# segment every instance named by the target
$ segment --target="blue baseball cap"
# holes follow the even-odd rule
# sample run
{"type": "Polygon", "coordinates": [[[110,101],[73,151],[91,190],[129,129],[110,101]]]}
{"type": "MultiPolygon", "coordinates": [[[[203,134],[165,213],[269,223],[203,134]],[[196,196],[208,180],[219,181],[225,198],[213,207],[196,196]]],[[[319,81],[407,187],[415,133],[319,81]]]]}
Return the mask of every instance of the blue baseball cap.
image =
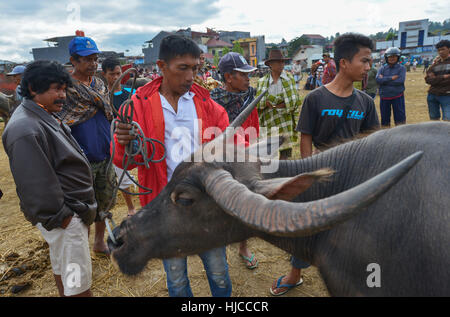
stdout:
{"type": "Polygon", "coordinates": [[[248,73],[256,70],[257,68],[250,66],[242,55],[238,53],[234,52],[230,52],[226,54],[220,59],[218,66],[221,74],[223,75],[226,73],[231,73],[232,71],[236,71],[248,73]]]}
{"type": "Polygon", "coordinates": [[[81,56],[88,56],[93,54],[97,54],[101,53],[98,49],[96,44],[95,41],[88,37],[74,37],[69,44],[69,51],[70,55],[77,54],[81,56]]]}
{"type": "Polygon", "coordinates": [[[15,66],[11,72],[6,74],[9,75],[7,76],[22,74],[24,73],[26,67],[22,65],[18,65],[20,66],[15,66]]]}

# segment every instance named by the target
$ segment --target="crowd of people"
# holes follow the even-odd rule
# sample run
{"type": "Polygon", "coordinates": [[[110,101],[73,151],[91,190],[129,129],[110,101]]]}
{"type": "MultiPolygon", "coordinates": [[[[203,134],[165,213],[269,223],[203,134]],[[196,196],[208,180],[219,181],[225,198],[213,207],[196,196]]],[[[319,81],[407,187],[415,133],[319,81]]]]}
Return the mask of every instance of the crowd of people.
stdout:
{"type": "MultiPolygon", "coordinates": [[[[110,252],[105,242],[105,219],[115,203],[115,187],[123,189],[129,217],[133,217],[137,209],[128,193],[134,180],[131,176],[123,177],[120,187],[117,181],[124,169],[137,168],[139,183],[153,190],[150,194],[140,196],[141,207],[150,204],[170,181],[175,169],[185,157],[177,157],[172,150],[187,137],[171,133],[182,126],[192,141],[190,154],[201,146],[196,140],[206,143],[218,135],[204,137],[202,132],[209,127],[217,127],[222,131],[264,91],[268,90],[241,127],[254,131],[242,140],[247,146],[256,140],[263,126],[270,136],[273,131],[286,137],[278,153],[281,160],[292,158],[295,147],[299,147],[302,159],[309,157],[363,133],[370,133],[381,127],[374,101],[376,93],[380,95],[381,126],[389,127],[392,108],[396,125],[406,123],[405,101],[404,97],[406,69],[400,62],[400,50],[394,47],[386,51],[385,64],[377,70],[372,62],[373,43],[367,36],[348,32],[337,38],[334,44],[334,58],[325,52],[322,62],[311,70],[311,91],[302,102],[298,91],[302,73],[297,60],[291,72],[284,70],[287,59],[279,49],[271,50],[265,64],[270,70],[259,77],[256,89],[250,85],[250,75],[258,70],[249,65],[242,55],[231,51],[221,58],[217,68],[205,66],[204,56],[195,41],[176,35],[170,35],[162,41],[157,68],[142,76],[151,78],[148,83],[131,93],[134,107],[134,119],[141,127],[146,137],[160,140],[166,147],[166,156],[161,162],[150,163],[150,168],[134,165],[124,166],[123,158],[126,146],[135,140],[131,125],[123,122],[117,124],[111,139],[110,127],[115,113],[129,97],[130,91],[114,84],[123,72],[118,59],[109,58],[102,62],[102,79],[96,76],[99,50],[94,40],[85,36],[73,38],[69,46],[73,71],[70,75],[60,63],[49,61],[36,61],[12,72],[11,77],[20,74],[17,92],[23,100],[14,112],[2,135],[3,144],[8,157],[20,201],[20,206],[27,220],[38,228],[49,245],[51,265],[60,296],[92,296],[92,268],[88,235],[91,224],[95,227],[93,251],[108,256],[110,252]],[[81,270],[80,284],[68,284],[69,263],[76,263],[81,270]],[[208,78],[212,78],[219,84],[206,90],[208,78]],[[113,154],[114,169],[107,168],[113,154]],[[360,83],[362,89],[355,89],[355,83],[360,83]]],[[[426,83],[430,85],[428,100],[430,119],[437,120],[450,120],[450,41],[441,41],[436,45],[439,55],[426,71],[426,83]]],[[[232,288],[225,246],[199,254],[204,265],[212,296],[231,297],[232,288]]],[[[187,272],[187,257],[163,260],[169,296],[193,296],[187,272]]],[[[292,256],[290,273],[275,279],[269,290],[273,296],[281,295],[302,284],[302,272],[309,264],[292,256]]],[[[244,241],[239,244],[239,255],[248,269],[258,268],[258,259],[244,241]]],[[[157,155],[161,154],[161,148],[153,148],[157,155]]]]}

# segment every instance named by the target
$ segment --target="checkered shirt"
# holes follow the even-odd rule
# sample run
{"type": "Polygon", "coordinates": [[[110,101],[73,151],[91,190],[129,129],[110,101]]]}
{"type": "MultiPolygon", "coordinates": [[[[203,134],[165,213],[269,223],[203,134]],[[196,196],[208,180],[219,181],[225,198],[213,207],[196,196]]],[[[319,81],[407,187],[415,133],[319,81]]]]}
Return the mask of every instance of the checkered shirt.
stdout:
{"type": "MultiPolygon", "coordinates": [[[[280,77],[283,89],[282,93],[277,95],[271,95],[268,93],[263,97],[257,107],[259,115],[260,126],[267,128],[267,135],[270,136],[272,127],[279,127],[279,135],[283,135],[287,138],[280,148],[280,150],[291,149],[298,144],[298,133],[295,129],[300,112],[301,99],[296,88],[294,76],[283,71],[280,77]],[[274,105],[285,102],[286,108],[278,108],[274,109],[266,107],[266,101],[268,101],[274,105]]],[[[271,74],[268,73],[258,81],[256,96],[260,95],[263,89],[269,88],[271,74]]],[[[264,137],[263,133],[260,137],[264,137]]]]}

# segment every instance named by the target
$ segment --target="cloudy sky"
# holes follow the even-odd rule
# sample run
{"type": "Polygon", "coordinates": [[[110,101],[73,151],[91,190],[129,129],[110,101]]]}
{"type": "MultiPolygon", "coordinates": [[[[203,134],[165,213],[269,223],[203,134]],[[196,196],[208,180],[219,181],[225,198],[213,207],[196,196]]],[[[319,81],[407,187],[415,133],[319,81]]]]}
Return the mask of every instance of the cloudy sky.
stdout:
{"type": "Polygon", "coordinates": [[[240,31],[249,31],[253,35],[265,35],[267,42],[279,43],[283,37],[288,41],[305,33],[317,33],[325,37],[350,31],[362,33],[367,35],[382,31],[387,31],[390,27],[398,29],[398,22],[428,18],[431,21],[441,22],[450,17],[450,0],[324,0],[320,1],[288,0],[137,0],[116,1],[72,0],[53,1],[40,0],[0,0],[0,19],[3,23],[0,35],[0,60],[8,60],[19,62],[32,60],[31,48],[47,46],[43,39],[74,34],[76,30],[82,30],[96,41],[100,50],[113,50],[130,55],[142,55],[142,47],[145,41],[149,40],[161,30],[171,31],[189,27],[196,31],[206,31],[206,27],[211,27],[217,30],[240,31]]]}

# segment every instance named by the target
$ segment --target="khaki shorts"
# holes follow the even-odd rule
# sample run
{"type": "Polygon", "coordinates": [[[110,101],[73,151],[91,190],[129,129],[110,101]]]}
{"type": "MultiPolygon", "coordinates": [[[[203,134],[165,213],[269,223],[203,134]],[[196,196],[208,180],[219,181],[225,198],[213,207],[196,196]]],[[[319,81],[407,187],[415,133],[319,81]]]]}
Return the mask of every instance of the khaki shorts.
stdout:
{"type": "MultiPolygon", "coordinates": [[[[124,174],[121,182],[119,188],[123,190],[128,190],[130,186],[134,185],[135,184],[130,177],[126,174],[124,174]]],[[[124,170],[114,165],[114,169],[117,176],[117,181],[119,181],[122,176],[123,171],[124,170]]],[[[128,171],[129,174],[132,171],[128,171]]]]}
{"type": "Polygon", "coordinates": [[[79,294],[86,291],[91,288],[92,280],[92,268],[88,237],[88,228],[77,215],[74,215],[66,229],[58,228],[48,231],[39,222],[36,226],[41,232],[44,238],[49,245],[50,257],[53,273],[60,276],[64,287],[64,296],[71,296],[79,294]]]}

